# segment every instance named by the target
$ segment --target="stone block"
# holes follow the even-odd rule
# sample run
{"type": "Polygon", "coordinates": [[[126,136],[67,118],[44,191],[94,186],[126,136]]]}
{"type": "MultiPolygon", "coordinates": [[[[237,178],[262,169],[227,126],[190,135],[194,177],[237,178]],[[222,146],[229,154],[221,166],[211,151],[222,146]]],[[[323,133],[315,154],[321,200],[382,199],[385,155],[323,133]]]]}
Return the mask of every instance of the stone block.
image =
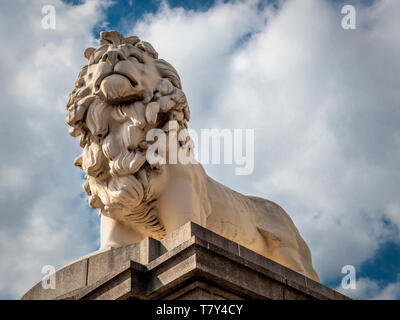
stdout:
{"type": "Polygon", "coordinates": [[[122,299],[188,299],[216,300],[225,299],[235,300],[240,299],[303,300],[322,299],[333,300],[350,299],[343,295],[250,250],[195,224],[190,222],[168,235],[160,241],[150,238],[134,244],[89,255],[56,271],[56,290],[43,289],[40,282],[21,297],[28,300],[37,299],[105,299],[109,300],[122,299]]]}

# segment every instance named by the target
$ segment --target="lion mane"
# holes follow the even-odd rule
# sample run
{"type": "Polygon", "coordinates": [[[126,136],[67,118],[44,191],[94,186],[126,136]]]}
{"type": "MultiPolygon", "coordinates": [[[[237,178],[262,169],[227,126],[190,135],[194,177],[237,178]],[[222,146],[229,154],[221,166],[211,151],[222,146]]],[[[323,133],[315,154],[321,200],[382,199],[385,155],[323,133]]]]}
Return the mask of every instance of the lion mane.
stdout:
{"type": "Polygon", "coordinates": [[[180,78],[174,67],[164,60],[158,58],[158,54],[150,44],[141,40],[136,36],[125,38],[115,30],[108,32],[101,32],[99,49],[87,48],[84,56],[89,60],[89,64],[83,67],[75,83],[75,87],[68,99],[66,121],[69,126],[69,133],[74,137],[80,137],[80,145],[83,149],[83,154],[74,160],[74,164],[84,171],[86,180],[83,187],[89,198],[89,206],[94,209],[100,209],[100,213],[123,221],[142,225],[154,238],[159,239],[165,236],[165,228],[160,222],[154,205],[155,199],[151,184],[151,174],[160,170],[159,164],[149,164],[145,154],[149,144],[145,139],[147,130],[154,128],[164,128],[170,120],[177,121],[180,130],[186,128],[190,117],[190,113],[187,101],[182,89],[180,78]],[[134,102],[125,103],[125,101],[109,102],[99,87],[99,79],[106,78],[101,73],[105,68],[98,65],[106,53],[117,47],[128,57],[132,56],[134,63],[143,63],[142,59],[145,54],[158,71],[159,78],[154,88],[145,87],[134,102]]]}

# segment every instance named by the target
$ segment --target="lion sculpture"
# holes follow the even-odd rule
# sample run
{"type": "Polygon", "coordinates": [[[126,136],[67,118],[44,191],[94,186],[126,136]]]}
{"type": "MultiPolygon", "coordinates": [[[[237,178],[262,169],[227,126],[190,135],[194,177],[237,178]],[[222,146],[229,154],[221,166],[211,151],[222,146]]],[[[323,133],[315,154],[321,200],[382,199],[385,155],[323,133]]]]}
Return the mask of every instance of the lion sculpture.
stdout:
{"type": "MultiPolygon", "coordinates": [[[[73,163],[85,172],[84,190],[88,194],[90,208],[98,209],[101,220],[101,250],[133,243],[148,237],[159,239],[186,223],[192,221],[314,280],[320,281],[313,267],[310,250],[290,218],[280,206],[266,199],[240,194],[217,182],[208,176],[201,164],[194,161],[174,164],[150,161],[146,155],[156,140],[146,139],[152,129],[162,130],[168,138],[186,130],[190,115],[189,107],[177,71],[167,62],[158,58],[158,54],[151,45],[135,36],[125,38],[115,30],[100,33],[99,48],[87,48],[84,53],[89,62],[80,72],[67,104],[67,123],[72,137],[80,137],[80,146],[84,149],[82,154],[73,163]]],[[[193,155],[193,143],[187,134],[185,139],[177,142],[177,148],[186,154],[193,155]]]]}

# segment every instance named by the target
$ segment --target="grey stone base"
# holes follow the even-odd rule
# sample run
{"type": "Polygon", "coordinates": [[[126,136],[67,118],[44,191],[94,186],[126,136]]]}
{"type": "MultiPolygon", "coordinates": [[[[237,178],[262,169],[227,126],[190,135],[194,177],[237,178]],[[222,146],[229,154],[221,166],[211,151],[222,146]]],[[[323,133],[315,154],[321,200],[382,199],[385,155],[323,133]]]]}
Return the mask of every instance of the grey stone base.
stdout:
{"type": "Polygon", "coordinates": [[[298,300],[321,299],[340,300],[349,298],[237,244],[193,223],[188,223],[160,241],[149,238],[134,244],[93,254],[68,265],[56,272],[56,289],[43,289],[40,282],[21,297],[28,300],[37,299],[153,299],[200,299],[204,300],[215,299],[249,299],[298,300]]]}

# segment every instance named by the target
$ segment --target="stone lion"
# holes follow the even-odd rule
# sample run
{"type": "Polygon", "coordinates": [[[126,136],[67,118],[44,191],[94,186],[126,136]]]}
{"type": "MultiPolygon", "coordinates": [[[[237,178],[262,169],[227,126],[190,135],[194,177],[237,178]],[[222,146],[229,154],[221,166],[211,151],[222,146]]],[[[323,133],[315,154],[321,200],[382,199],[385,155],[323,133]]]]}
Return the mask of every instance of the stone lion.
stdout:
{"type": "MultiPolygon", "coordinates": [[[[188,104],[177,71],[167,62],[158,58],[158,54],[151,45],[135,36],[125,38],[117,31],[101,32],[98,48],[87,48],[84,54],[89,64],[83,67],[75,83],[75,87],[69,97],[66,120],[69,126],[69,133],[74,137],[79,137],[83,153],[74,161],[85,173],[84,189],[88,195],[90,208],[98,209],[101,220],[101,249],[131,244],[147,237],[159,239],[187,222],[192,221],[310,278],[319,281],[318,276],[313,267],[310,250],[290,218],[280,206],[266,199],[240,194],[217,182],[208,176],[201,164],[194,161],[174,164],[149,161],[147,153],[157,139],[148,140],[148,133],[153,129],[161,130],[173,142],[172,135],[180,135],[187,127],[190,115],[188,104]]],[[[193,144],[189,136],[176,143],[177,149],[187,155],[193,155],[193,144]]],[[[170,152],[171,145],[163,151],[170,152]]]]}

